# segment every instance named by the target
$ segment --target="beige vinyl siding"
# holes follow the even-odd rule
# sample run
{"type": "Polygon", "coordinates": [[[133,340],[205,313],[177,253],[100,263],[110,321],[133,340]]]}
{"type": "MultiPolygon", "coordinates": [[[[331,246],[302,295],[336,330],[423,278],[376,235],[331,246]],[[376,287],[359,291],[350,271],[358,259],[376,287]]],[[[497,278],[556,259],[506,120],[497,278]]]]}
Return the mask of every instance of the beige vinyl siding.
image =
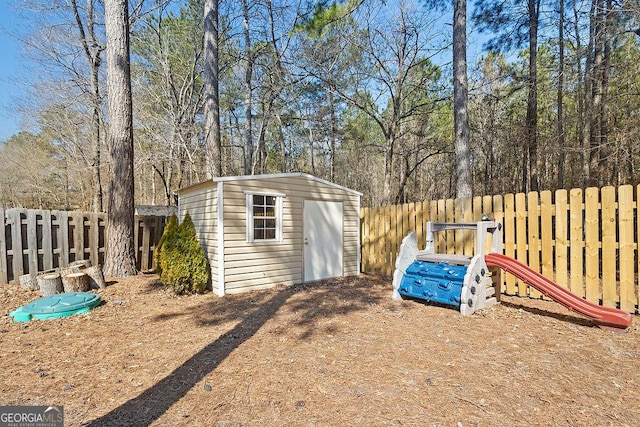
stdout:
{"type": "Polygon", "coordinates": [[[232,293],[240,291],[258,289],[279,284],[291,285],[302,281],[302,219],[292,215],[292,204],[295,198],[291,196],[287,185],[281,181],[260,180],[224,181],[225,235],[225,269],[226,291],[232,293]],[[284,194],[282,206],[282,241],[261,241],[247,242],[246,192],[255,192],[284,194]]]}
{"type": "Polygon", "coordinates": [[[217,215],[217,207],[218,205],[216,184],[212,182],[193,187],[180,193],[180,220],[182,220],[187,212],[191,215],[200,242],[210,263],[212,287],[214,292],[218,292],[218,267],[217,240],[218,236],[217,215]]]}
{"type": "Polygon", "coordinates": [[[225,282],[227,292],[237,292],[241,290],[259,289],[278,284],[292,285],[303,281],[303,207],[304,200],[343,201],[343,232],[344,238],[343,275],[356,275],[358,271],[359,195],[303,176],[245,179],[238,181],[224,181],[225,282]],[[246,238],[246,192],[255,192],[284,194],[283,203],[283,242],[257,242],[247,243],[246,238]]]}
{"type": "Polygon", "coordinates": [[[192,216],[201,243],[207,254],[211,267],[213,290],[220,295],[267,288],[279,284],[290,285],[303,282],[304,278],[303,212],[304,200],[343,202],[343,275],[357,275],[359,271],[359,193],[303,174],[286,174],[273,176],[245,177],[225,177],[195,185],[180,191],[180,213],[182,217],[188,210],[192,216]],[[247,242],[247,229],[246,194],[251,192],[282,195],[282,241],[261,241],[247,242]],[[217,208],[223,206],[223,236],[218,236],[218,216],[217,208]],[[224,289],[218,289],[218,268],[222,264],[224,269],[224,289]],[[217,259],[219,246],[224,260],[217,259]],[[224,200],[217,200],[217,189],[224,200]]]}

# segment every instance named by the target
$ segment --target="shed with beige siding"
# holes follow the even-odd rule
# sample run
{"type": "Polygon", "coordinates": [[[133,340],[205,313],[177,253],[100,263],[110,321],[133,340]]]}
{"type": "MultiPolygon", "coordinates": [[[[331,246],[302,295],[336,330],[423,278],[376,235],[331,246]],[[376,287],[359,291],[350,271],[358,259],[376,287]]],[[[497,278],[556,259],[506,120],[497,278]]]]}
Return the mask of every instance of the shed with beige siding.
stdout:
{"type": "Polygon", "coordinates": [[[214,178],[214,179],[178,190],[178,215],[181,221],[187,212],[191,215],[199,238],[210,264],[212,290],[219,295],[267,288],[279,284],[289,285],[335,277],[359,275],[360,269],[360,236],[359,217],[361,193],[304,173],[279,174],[214,178]]]}

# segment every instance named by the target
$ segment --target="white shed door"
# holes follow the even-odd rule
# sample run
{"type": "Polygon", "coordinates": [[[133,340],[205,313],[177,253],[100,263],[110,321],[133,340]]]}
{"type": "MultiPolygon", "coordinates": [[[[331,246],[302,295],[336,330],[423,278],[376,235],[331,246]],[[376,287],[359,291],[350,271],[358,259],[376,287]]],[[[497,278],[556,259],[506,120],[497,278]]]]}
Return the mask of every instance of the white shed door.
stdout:
{"type": "Polygon", "coordinates": [[[343,202],[332,202],[304,200],[304,282],[336,277],[343,276],[343,202]]]}

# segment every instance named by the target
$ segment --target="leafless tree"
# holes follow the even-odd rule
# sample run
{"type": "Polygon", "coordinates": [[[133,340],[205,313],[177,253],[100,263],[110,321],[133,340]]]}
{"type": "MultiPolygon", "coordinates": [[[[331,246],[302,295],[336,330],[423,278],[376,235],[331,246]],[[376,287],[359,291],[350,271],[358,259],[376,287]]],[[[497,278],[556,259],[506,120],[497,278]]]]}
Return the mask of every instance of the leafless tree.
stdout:
{"type": "Polygon", "coordinates": [[[131,86],[128,0],[105,0],[105,22],[107,41],[107,86],[109,113],[108,139],[111,161],[106,250],[104,275],[115,277],[125,277],[136,274],[136,267],[134,251],[134,210],[133,133],[132,97],[131,86]]]}

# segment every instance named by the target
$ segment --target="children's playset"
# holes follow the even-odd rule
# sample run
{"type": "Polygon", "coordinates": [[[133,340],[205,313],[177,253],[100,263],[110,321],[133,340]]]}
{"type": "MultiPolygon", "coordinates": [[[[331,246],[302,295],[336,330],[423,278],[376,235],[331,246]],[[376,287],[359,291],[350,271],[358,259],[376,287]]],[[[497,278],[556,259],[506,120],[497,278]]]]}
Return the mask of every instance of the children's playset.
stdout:
{"type": "Polygon", "coordinates": [[[490,267],[497,267],[507,272],[536,289],[545,296],[566,307],[590,318],[599,326],[614,328],[626,328],[631,324],[632,316],[628,313],[614,308],[604,307],[591,303],[555,283],[517,260],[501,254],[502,234],[502,225],[498,222],[487,220],[476,224],[464,223],[443,223],[427,222],[425,250],[419,250],[416,232],[411,232],[403,239],[396,262],[393,278],[393,299],[397,300],[405,297],[409,297],[456,307],[464,315],[470,315],[475,311],[495,304],[499,301],[500,291],[499,281],[494,282],[491,278],[490,267]],[[454,254],[440,254],[435,252],[435,232],[461,230],[474,230],[476,234],[476,248],[474,257],[454,254]],[[492,238],[489,253],[484,253],[489,243],[487,239],[491,232],[492,238]]]}

